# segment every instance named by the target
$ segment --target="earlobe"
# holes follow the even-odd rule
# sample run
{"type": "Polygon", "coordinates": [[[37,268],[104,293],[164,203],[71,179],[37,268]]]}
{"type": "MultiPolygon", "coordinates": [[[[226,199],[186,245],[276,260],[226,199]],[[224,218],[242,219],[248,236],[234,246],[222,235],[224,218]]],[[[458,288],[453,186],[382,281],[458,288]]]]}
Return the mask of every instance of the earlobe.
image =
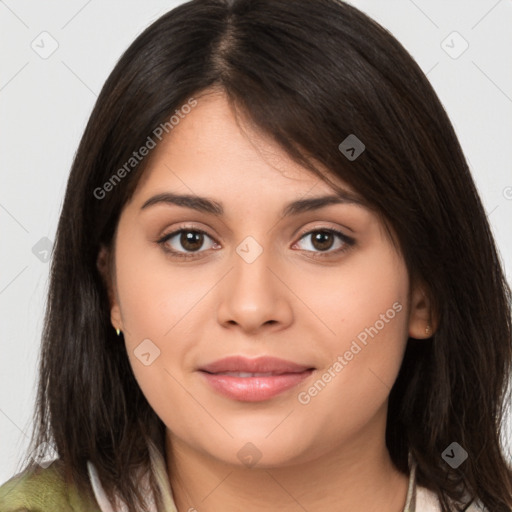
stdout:
{"type": "Polygon", "coordinates": [[[431,337],[435,331],[437,322],[436,321],[431,301],[425,286],[416,286],[411,294],[411,298],[409,320],[409,337],[417,339],[426,339],[431,337]]]}
{"type": "MultiPolygon", "coordinates": [[[[120,309],[117,303],[115,303],[111,308],[111,321],[112,325],[116,330],[123,331],[123,326],[121,318],[120,309]]],[[[117,335],[120,336],[119,332],[117,335]]]]}

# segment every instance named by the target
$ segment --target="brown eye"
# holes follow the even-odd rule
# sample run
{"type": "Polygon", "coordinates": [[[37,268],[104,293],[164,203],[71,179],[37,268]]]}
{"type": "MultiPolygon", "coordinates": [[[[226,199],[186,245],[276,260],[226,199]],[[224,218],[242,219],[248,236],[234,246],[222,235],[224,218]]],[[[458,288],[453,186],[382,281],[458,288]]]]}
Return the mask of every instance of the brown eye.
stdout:
{"type": "Polygon", "coordinates": [[[327,250],[331,248],[335,240],[333,234],[329,232],[325,231],[317,231],[312,236],[312,245],[317,249],[321,251],[327,250]]]}
{"type": "Polygon", "coordinates": [[[204,237],[203,233],[198,232],[194,231],[182,231],[179,240],[180,243],[183,248],[188,251],[196,251],[201,248],[204,242],[204,237]]]}
{"type": "Polygon", "coordinates": [[[205,232],[199,229],[182,228],[162,237],[158,242],[163,247],[164,251],[174,256],[181,257],[194,257],[196,252],[199,254],[207,251],[206,250],[202,250],[207,240],[210,240],[210,247],[206,247],[206,249],[211,248],[216,245],[215,241],[205,232]]]}
{"type": "Polygon", "coordinates": [[[317,252],[321,253],[325,252],[328,255],[335,254],[343,251],[349,248],[355,244],[355,240],[334,229],[318,229],[308,232],[303,235],[298,243],[304,240],[310,240],[309,246],[302,249],[313,253],[317,252]],[[334,246],[334,250],[329,250],[333,248],[334,246]]]}

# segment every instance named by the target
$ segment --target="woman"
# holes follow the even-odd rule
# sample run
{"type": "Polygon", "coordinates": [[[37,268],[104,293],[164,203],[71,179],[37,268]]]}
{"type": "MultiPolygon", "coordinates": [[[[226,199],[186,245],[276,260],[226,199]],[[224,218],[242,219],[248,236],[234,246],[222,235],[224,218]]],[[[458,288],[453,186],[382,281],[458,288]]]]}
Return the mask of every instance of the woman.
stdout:
{"type": "Polygon", "coordinates": [[[449,119],[419,66],[387,31],[351,6],[334,0],[200,0],[181,5],[154,22],[127,50],[104,85],[73,163],[57,234],[42,349],[36,429],[27,466],[0,489],[1,510],[164,510],[168,511],[343,510],[410,512],[469,510],[512,511],[512,474],[499,437],[512,360],[510,296],[484,210],[449,119]],[[59,460],[41,463],[42,448],[55,447],[59,460]]]}

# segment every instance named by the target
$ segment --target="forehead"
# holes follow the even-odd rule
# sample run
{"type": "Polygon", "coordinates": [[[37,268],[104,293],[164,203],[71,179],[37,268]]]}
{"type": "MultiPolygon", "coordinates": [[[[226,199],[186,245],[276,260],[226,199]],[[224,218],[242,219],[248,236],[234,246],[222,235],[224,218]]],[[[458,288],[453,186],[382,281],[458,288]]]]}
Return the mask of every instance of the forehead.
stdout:
{"type": "MultiPolygon", "coordinates": [[[[256,196],[263,194],[267,197],[277,195],[284,198],[310,192],[316,195],[323,193],[333,193],[333,187],[289,157],[285,151],[267,135],[260,132],[242,115],[233,111],[223,92],[206,92],[196,98],[197,103],[162,140],[153,151],[151,158],[138,184],[135,197],[166,188],[194,193],[228,197],[234,194],[256,196]]],[[[336,179],[345,190],[354,192],[348,185],[336,179]]]]}

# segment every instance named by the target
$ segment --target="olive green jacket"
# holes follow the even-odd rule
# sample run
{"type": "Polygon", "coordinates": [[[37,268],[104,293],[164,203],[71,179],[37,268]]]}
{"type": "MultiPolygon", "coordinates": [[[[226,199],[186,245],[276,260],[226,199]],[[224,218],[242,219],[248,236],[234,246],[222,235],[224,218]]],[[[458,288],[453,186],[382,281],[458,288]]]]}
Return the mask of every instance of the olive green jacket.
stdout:
{"type": "MultiPolygon", "coordinates": [[[[127,511],[126,504],[118,498],[118,507],[114,510],[108,501],[93,464],[87,463],[89,478],[93,495],[84,495],[74,486],[66,483],[63,476],[63,462],[58,459],[43,467],[39,466],[33,471],[25,471],[16,475],[0,487],[0,512],[122,512],[127,511]]],[[[151,468],[161,493],[165,512],[178,512],[174,502],[167,472],[165,460],[156,447],[150,443],[149,448],[151,459],[151,468]]],[[[149,475],[145,474],[140,477],[140,487],[151,512],[157,512],[153,495],[149,489],[149,475]]]]}
{"type": "Polygon", "coordinates": [[[60,470],[62,461],[56,461],[46,468],[40,467],[31,473],[27,472],[17,475],[0,487],[0,512],[23,512],[27,511],[34,512],[103,512],[94,498],[80,495],[75,488],[69,486],[64,482],[60,470]]]}

